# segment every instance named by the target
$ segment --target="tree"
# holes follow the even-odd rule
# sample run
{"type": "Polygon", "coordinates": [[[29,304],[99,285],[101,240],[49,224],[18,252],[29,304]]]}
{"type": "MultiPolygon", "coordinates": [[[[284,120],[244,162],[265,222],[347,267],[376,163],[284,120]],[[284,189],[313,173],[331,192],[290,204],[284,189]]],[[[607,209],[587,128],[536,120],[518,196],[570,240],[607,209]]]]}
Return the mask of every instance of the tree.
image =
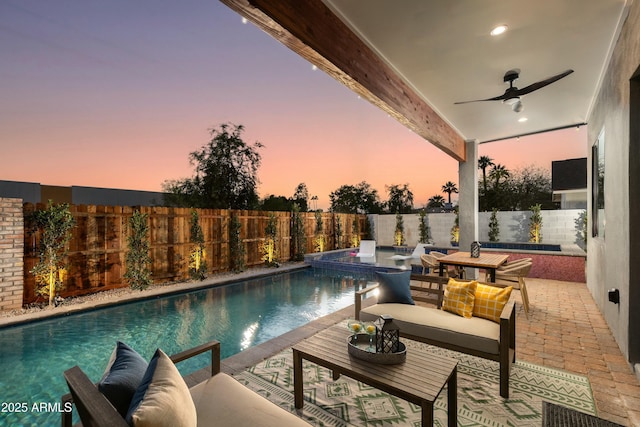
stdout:
{"type": "Polygon", "coordinates": [[[487,168],[496,165],[490,157],[486,156],[481,156],[478,160],[478,168],[482,170],[482,185],[480,193],[479,202],[479,209],[485,212],[488,208],[487,203],[488,201],[486,196],[488,191],[487,182],[487,168]]]}
{"type": "Polygon", "coordinates": [[[414,198],[413,194],[409,188],[408,184],[404,184],[402,187],[399,185],[384,186],[389,195],[387,206],[390,213],[410,213],[413,209],[414,198]]]}
{"type": "Polygon", "coordinates": [[[304,212],[309,211],[308,199],[309,201],[309,193],[307,187],[305,183],[300,183],[296,188],[293,197],[293,202],[298,204],[300,210],[304,212]]]}
{"type": "Polygon", "coordinates": [[[126,270],[124,277],[129,283],[132,289],[144,290],[152,283],[151,274],[151,258],[149,254],[150,247],[149,238],[149,233],[148,214],[143,214],[139,211],[135,211],[129,221],[128,249],[125,256],[126,270]]]}
{"type": "Polygon", "coordinates": [[[544,210],[556,208],[552,200],[551,177],[549,170],[530,165],[523,168],[512,171],[507,170],[503,165],[496,165],[491,171],[489,175],[492,185],[488,187],[486,192],[480,188],[479,197],[479,203],[483,210],[487,210],[495,208],[499,210],[527,210],[531,205],[540,204],[544,210]]]}
{"type": "Polygon", "coordinates": [[[260,209],[266,211],[290,211],[294,203],[291,199],[286,198],[285,196],[280,196],[270,195],[262,200],[260,204],[260,209]]]}
{"type": "Polygon", "coordinates": [[[54,304],[54,300],[58,291],[63,288],[66,271],[67,244],[71,238],[71,230],[75,225],[75,220],[70,211],[68,204],[62,204],[54,205],[50,199],[46,210],[35,211],[30,218],[34,229],[42,229],[38,250],[38,263],[31,269],[31,273],[35,275],[36,293],[41,295],[48,296],[50,306],[54,304]]]}
{"type": "Polygon", "coordinates": [[[331,208],[331,212],[344,213],[382,213],[382,208],[377,191],[364,181],[354,186],[350,185],[343,185],[335,191],[330,194],[331,208]]]}
{"type": "Polygon", "coordinates": [[[456,184],[451,181],[447,181],[442,187],[442,192],[447,193],[448,195],[448,204],[451,205],[451,193],[458,193],[458,190],[456,184]]]}
{"type": "Polygon", "coordinates": [[[482,170],[482,179],[484,192],[486,193],[487,189],[487,176],[486,171],[488,167],[495,166],[495,165],[490,157],[486,156],[481,156],[478,160],[478,168],[482,170]]]}
{"type": "Polygon", "coordinates": [[[528,166],[511,173],[508,183],[507,202],[507,208],[514,210],[524,210],[533,205],[540,204],[543,209],[554,209],[555,207],[552,198],[552,190],[551,175],[548,170],[532,166],[528,166]]]}
{"type": "Polygon", "coordinates": [[[218,129],[210,129],[211,140],[198,151],[191,152],[189,156],[190,164],[195,167],[195,177],[180,180],[164,181],[163,188],[169,195],[166,199],[169,204],[174,205],[207,208],[232,209],[252,209],[257,207],[258,199],[256,188],[258,183],[257,172],[261,162],[261,156],[258,151],[263,145],[257,141],[251,145],[244,142],[241,136],[244,129],[243,125],[221,124],[218,129]]]}
{"type": "Polygon", "coordinates": [[[443,208],[444,206],[445,200],[443,196],[439,195],[435,195],[428,199],[427,207],[428,209],[443,208]]]}
{"type": "Polygon", "coordinates": [[[509,170],[503,165],[499,164],[495,164],[491,170],[489,176],[494,181],[493,188],[495,191],[499,191],[500,185],[500,180],[503,178],[509,178],[510,174],[509,170]]]}

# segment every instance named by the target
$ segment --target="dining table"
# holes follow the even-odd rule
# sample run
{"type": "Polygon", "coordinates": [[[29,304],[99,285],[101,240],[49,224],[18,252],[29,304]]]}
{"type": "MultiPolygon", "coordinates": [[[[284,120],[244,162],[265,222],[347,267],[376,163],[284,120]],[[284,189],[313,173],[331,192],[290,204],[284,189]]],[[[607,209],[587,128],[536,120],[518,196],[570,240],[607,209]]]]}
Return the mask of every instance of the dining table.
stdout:
{"type": "Polygon", "coordinates": [[[494,283],[496,279],[495,270],[508,260],[508,255],[493,253],[482,253],[477,257],[472,257],[470,252],[459,251],[437,259],[441,266],[439,275],[443,277],[447,265],[451,265],[461,267],[466,267],[481,268],[487,270],[489,274],[489,281],[494,283]]]}

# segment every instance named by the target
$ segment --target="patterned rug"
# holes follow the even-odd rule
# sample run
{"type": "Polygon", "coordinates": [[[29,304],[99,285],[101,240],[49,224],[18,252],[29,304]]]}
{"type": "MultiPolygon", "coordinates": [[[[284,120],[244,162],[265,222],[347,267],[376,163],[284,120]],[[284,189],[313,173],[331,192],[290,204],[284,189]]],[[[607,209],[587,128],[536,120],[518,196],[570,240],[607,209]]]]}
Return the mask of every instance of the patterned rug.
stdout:
{"type": "MultiPolygon", "coordinates": [[[[595,416],[596,410],[589,381],[586,377],[525,362],[515,362],[510,379],[510,399],[505,399],[499,396],[499,375],[497,362],[491,361],[404,339],[408,351],[419,346],[428,348],[432,353],[458,359],[458,426],[541,426],[543,401],[547,401],[595,416]]],[[[303,365],[304,377],[304,408],[300,411],[295,411],[293,396],[293,374],[292,351],[288,349],[234,376],[238,381],[285,409],[300,416],[315,426],[420,426],[421,414],[420,407],[344,376],[333,382],[330,371],[305,360],[303,365]]],[[[437,400],[435,406],[435,426],[447,426],[447,396],[445,388],[437,400]]]]}

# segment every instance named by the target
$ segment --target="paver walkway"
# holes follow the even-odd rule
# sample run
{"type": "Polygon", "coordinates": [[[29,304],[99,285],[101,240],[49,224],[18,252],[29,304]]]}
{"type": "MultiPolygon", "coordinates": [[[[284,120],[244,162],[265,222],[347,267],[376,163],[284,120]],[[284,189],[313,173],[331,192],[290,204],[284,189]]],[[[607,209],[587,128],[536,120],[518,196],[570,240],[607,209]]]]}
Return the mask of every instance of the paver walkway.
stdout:
{"type": "MultiPolygon", "coordinates": [[[[514,291],[514,297],[518,303],[516,338],[517,359],[585,375],[590,379],[599,417],[627,426],[640,426],[640,382],[623,356],[585,284],[541,279],[526,279],[531,308],[528,320],[525,316],[518,291],[514,291]]],[[[223,361],[223,370],[232,373],[252,365],[337,322],[353,316],[353,307],[349,307],[268,342],[255,347],[223,361]]]]}

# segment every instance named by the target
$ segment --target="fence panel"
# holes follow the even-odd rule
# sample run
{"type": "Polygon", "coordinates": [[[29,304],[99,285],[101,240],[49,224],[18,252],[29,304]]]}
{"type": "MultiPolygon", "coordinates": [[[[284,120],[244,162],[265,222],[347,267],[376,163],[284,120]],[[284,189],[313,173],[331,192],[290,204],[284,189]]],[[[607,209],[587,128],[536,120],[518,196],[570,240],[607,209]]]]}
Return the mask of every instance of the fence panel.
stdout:
{"type": "MultiPolygon", "coordinates": [[[[69,244],[68,265],[65,287],[60,293],[61,297],[76,296],[116,288],[129,286],[124,279],[129,223],[135,209],[148,216],[152,279],[156,283],[189,279],[188,269],[192,245],[190,241],[191,209],[166,207],[127,207],[113,206],[71,205],[70,210],[76,221],[69,244]]],[[[198,209],[199,221],[204,234],[207,266],[209,274],[229,271],[229,227],[232,215],[237,215],[241,225],[241,237],[245,250],[245,262],[248,267],[257,266],[263,263],[262,245],[270,213],[276,217],[277,229],[277,258],[281,263],[291,260],[291,212],[235,211],[215,209],[198,209]]],[[[35,280],[30,271],[38,261],[37,250],[41,233],[24,231],[24,295],[23,300],[25,304],[44,300],[35,293],[35,280]]],[[[351,241],[351,224],[355,215],[322,213],[323,229],[327,243],[325,250],[335,249],[335,221],[339,216],[343,225],[343,241],[351,241]]],[[[314,240],[316,223],[314,213],[302,213],[308,253],[315,251],[314,240]]],[[[45,210],[47,205],[26,203],[23,207],[27,231],[29,215],[36,210],[45,210]]],[[[365,217],[359,214],[362,231],[365,217]]]]}

